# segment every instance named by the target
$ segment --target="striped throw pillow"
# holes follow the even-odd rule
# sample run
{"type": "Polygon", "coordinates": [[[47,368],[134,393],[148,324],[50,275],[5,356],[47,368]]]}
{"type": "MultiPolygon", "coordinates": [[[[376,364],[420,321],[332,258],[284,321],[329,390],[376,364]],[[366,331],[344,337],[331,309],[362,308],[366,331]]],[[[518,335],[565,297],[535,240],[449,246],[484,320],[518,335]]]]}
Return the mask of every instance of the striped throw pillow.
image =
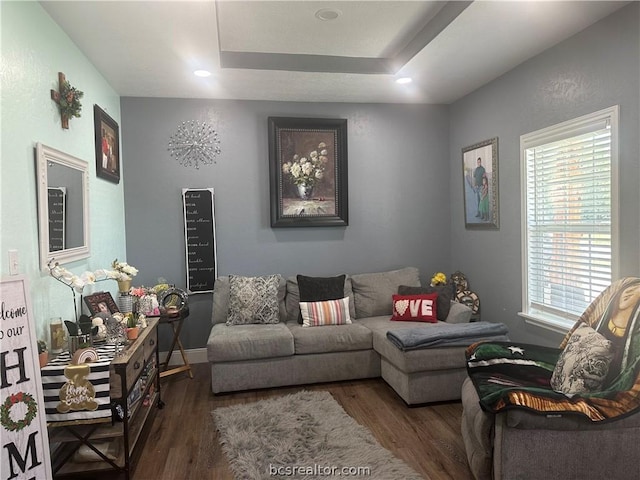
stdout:
{"type": "Polygon", "coordinates": [[[341,299],[315,302],[300,302],[300,308],[303,320],[302,327],[308,327],[330,325],[335,325],[352,324],[349,312],[349,296],[341,299]]]}

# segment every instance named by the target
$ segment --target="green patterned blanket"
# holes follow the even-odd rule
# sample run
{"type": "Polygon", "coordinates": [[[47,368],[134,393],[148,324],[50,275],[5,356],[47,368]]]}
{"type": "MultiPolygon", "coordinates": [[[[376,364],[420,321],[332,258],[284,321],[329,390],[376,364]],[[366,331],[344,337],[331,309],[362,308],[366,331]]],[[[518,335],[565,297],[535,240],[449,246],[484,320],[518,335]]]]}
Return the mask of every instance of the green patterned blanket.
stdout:
{"type": "MultiPolygon", "coordinates": [[[[625,278],[613,284],[594,300],[558,348],[508,342],[477,343],[467,348],[467,369],[480,398],[480,404],[485,411],[496,413],[511,408],[522,408],[542,414],[572,414],[583,415],[595,422],[615,420],[640,410],[640,278],[625,278]],[[554,371],[558,366],[564,367],[567,361],[563,352],[568,344],[575,349],[576,330],[589,326],[603,338],[610,350],[610,363],[603,379],[602,387],[595,391],[585,391],[578,393],[562,393],[552,388],[554,371]]],[[[592,362],[592,356],[582,350],[586,362],[592,362]]]]}

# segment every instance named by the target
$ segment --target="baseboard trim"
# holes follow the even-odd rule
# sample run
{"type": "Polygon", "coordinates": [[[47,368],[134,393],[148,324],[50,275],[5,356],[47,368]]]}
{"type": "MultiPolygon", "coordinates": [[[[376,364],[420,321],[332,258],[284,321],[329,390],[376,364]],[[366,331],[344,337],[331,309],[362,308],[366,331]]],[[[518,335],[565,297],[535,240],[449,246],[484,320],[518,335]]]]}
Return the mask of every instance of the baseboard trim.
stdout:
{"type": "MultiPolygon", "coordinates": [[[[208,363],[207,354],[207,348],[198,348],[196,349],[185,349],[185,353],[188,360],[190,364],[203,363],[208,363]]],[[[171,357],[170,366],[182,365],[183,361],[180,352],[177,348],[173,353],[171,357]]],[[[168,354],[168,352],[164,352],[160,351],[159,354],[161,363],[165,361],[168,354]]]]}

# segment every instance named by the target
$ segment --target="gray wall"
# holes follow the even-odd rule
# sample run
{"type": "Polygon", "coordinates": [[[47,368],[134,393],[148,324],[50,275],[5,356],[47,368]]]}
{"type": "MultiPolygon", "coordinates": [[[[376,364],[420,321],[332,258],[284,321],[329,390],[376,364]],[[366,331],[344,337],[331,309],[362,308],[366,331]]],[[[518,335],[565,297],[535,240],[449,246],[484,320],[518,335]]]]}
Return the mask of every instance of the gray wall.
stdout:
{"type": "MultiPolygon", "coordinates": [[[[448,106],[368,104],[331,104],[138,98],[121,98],[122,126],[123,176],[126,209],[127,261],[141,270],[134,283],[152,285],[161,276],[180,287],[186,287],[181,188],[214,187],[217,236],[218,274],[258,275],[280,273],[287,276],[299,273],[319,276],[379,271],[411,265],[418,266],[425,279],[438,270],[449,272],[450,244],[448,106]],[[349,227],[330,227],[270,229],[267,120],[268,116],[348,118],[349,227]],[[195,169],[181,166],[167,153],[167,142],[179,123],[186,120],[208,120],[218,128],[223,152],[216,164],[195,169]]],[[[204,347],[210,330],[211,293],[190,296],[191,313],[181,339],[187,348],[204,347]]],[[[163,345],[167,343],[166,332],[161,331],[163,345]]]]}
{"type": "Polygon", "coordinates": [[[526,324],[517,314],[521,309],[521,208],[519,138],[523,134],[614,105],[620,105],[620,155],[621,275],[639,275],[640,163],[639,133],[640,73],[639,2],[633,3],[564,42],[544,52],[452,105],[450,136],[452,228],[452,266],[466,272],[472,288],[481,296],[482,320],[501,321],[510,325],[512,339],[557,346],[562,336],[526,324]],[[464,227],[464,213],[462,199],[461,148],[497,136],[499,140],[500,231],[467,231],[464,227]]]}

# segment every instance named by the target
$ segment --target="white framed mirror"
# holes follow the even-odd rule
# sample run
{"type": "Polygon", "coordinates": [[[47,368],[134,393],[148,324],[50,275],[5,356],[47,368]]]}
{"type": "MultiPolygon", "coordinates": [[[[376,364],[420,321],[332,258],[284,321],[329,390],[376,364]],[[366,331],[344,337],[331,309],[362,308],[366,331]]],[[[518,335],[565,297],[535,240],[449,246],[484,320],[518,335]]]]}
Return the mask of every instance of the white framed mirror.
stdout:
{"type": "Polygon", "coordinates": [[[39,241],[40,245],[40,264],[42,270],[48,270],[47,263],[53,259],[62,264],[85,258],[90,255],[89,234],[89,209],[88,166],[87,162],[37,142],[36,148],[38,197],[39,241]]]}

